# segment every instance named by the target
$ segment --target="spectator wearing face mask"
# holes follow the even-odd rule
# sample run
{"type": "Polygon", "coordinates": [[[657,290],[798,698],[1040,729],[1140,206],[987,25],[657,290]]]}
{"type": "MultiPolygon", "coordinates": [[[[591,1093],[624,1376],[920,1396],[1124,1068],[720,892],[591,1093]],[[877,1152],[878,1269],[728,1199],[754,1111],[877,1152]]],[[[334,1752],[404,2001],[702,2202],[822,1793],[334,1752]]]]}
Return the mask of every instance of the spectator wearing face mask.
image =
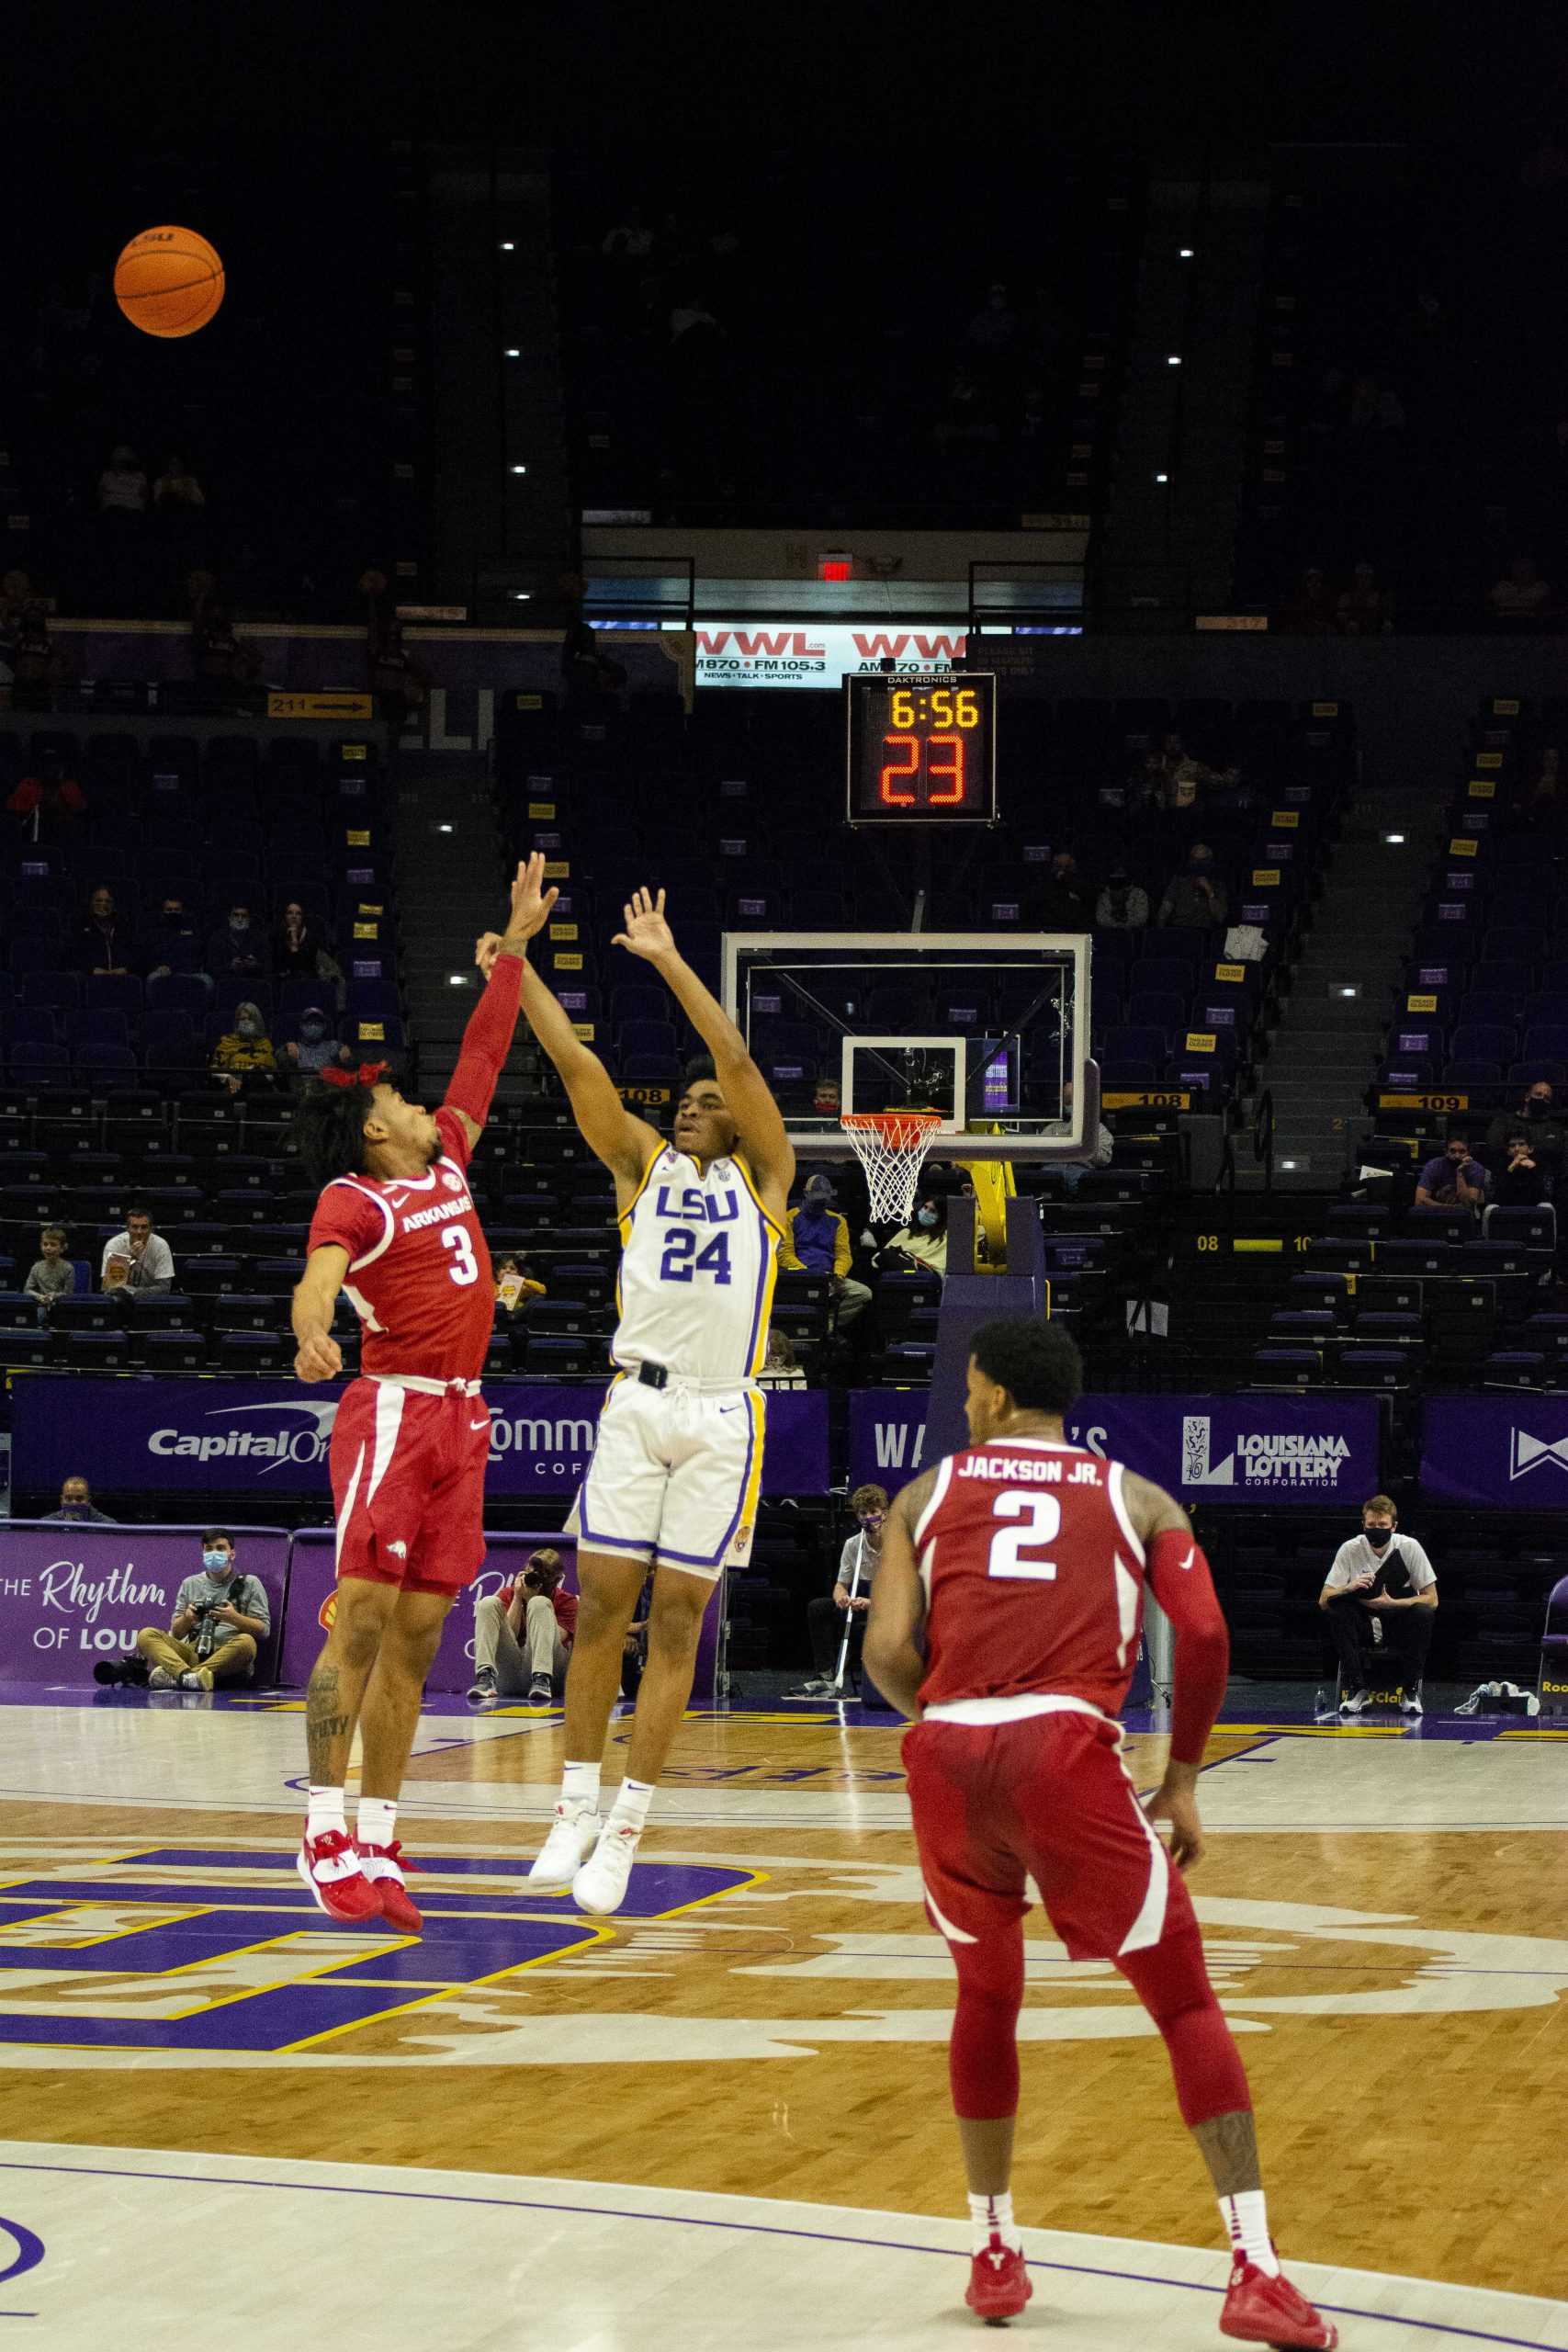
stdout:
{"type": "Polygon", "coordinates": [[[165,895],[155,919],[146,951],[149,957],[148,978],[162,978],[173,973],[186,975],[197,972],[200,948],[195,918],[178,895],[165,895]]]}
{"type": "Polygon", "coordinates": [[[1523,1124],[1515,1124],[1507,1136],[1503,1164],[1489,1185],[1493,1204],[1506,1207],[1537,1207],[1547,1202],[1551,1189],[1546,1170],[1536,1154],[1532,1137],[1523,1124]]]}
{"type": "Polygon", "coordinates": [[[1417,1208],[1453,1209],[1462,1207],[1477,1211],[1486,1203],[1487,1172],[1482,1164],[1472,1157],[1467,1137],[1458,1130],[1450,1135],[1443,1153],[1429,1159],[1423,1167],[1417,1181],[1415,1204],[1417,1208]]]}
{"type": "Polygon", "coordinates": [[[323,1008],[312,1006],[306,1009],[299,1017],[298,1041],[289,1041],[284,1047],[285,1057],[301,1076],[313,1075],[330,1066],[347,1068],[355,1066],[349,1048],[333,1033],[332,1025],[323,1008]]]}
{"type": "Polygon", "coordinates": [[[1369,1673],[1397,1675],[1403,1689],[1402,1712],[1418,1716],[1424,1712],[1420,1691],[1438,1601],[1436,1575],[1422,1546],[1411,1537],[1397,1535],[1397,1510],[1391,1498],[1379,1493],[1363,1503],[1361,1533],[1339,1547],[1319,1598],[1318,1607],[1327,1615],[1341,1669],[1340,1712],[1358,1714],[1370,1701],[1369,1673]]]}
{"type": "Polygon", "coordinates": [[[149,1688],[211,1691],[217,1683],[250,1679],[259,1645],[270,1631],[270,1610],[265,1589],[257,1578],[240,1570],[233,1537],[224,1530],[209,1529],[201,1537],[201,1572],[184,1578],[179,1587],[169,1632],[145,1626],[137,1634],[137,1648],[149,1666],[149,1688]]]}
{"type": "Polygon", "coordinates": [[[830,1177],[818,1173],[808,1180],[801,1204],[790,1214],[788,1237],[779,1244],[778,1263],[783,1270],[828,1273],[835,1300],[837,1328],[841,1330],[862,1314],[872,1300],[870,1287],[852,1277],[852,1252],[848,1221],[837,1211],[835,1193],[830,1177]]]}
{"type": "Polygon", "coordinates": [[[110,1517],[94,1506],[89,1482],[84,1476],[68,1476],[62,1483],[57,1509],[45,1516],[43,1523],[61,1524],[117,1524],[110,1517]]]}
{"type": "Polygon", "coordinates": [[[216,978],[264,976],[270,970],[270,956],[266,939],[254,924],[252,909],[245,900],[232,900],[226,923],[215,930],[209,938],[206,968],[216,978]]]}
{"type": "Polygon", "coordinates": [[[898,1270],[902,1260],[907,1266],[930,1270],[944,1277],[947,1270],[947,1218],[945,1200],[934,1194],[919,1199],[907,1224],[897,1230],[877,1254],[875,1261],[879,1271],[898,1270]]]}
{"type": "Polygon", "coordinates": [[[1185,868],[1172,876],[1162,897],[1156,919],[1158,925],[1201,929],[1224,926],[1228,915],[1228,899],[1224,886],[1216,873],[1213,851],[1206,843],[1196,842],[1190,852],[1185,868]]]}
{"type": "Polygon", "coordinates": [[[1529,1138],[1532,1155],[1546,1170],[1550,1182],[1561,1172],[1568,1139],[1568,1131],[1557,1109],[1552,1083],[1539,1078],[1526,1086],[1517,1109],[1497,1114],[1489,1124],[1484,1144],[1496,1167],[1505,1164],[1512,1134],[1522,1129],[1529,1138]]]}
{"type": "Polygon", "coordinates": [[[236,1006],[232,1029],[220,1037],[212,1058],[212,1074],[231,1096],[265,1091],[276,1087],[278,1073],[275,1049],[258,1004],[243,1001],[236,1006]]]}
{"type": "Polygon", "coordinates": [[[1111,872],[1100,894],[1095,909],[1095,926],[1101,929],[1132,930],[1145,927],[1151,918],[1147,892],[1132,881],[1126,868],[1119,865],[1111,872]]]}
{"type": "Polygon", "coordinates": [[[1039,902],[1039,927],[1046,933],[1068,933],[1088,930],[1090,926],[1092,903],[1088,890],[1079,876],[1075,854],[1068,849],[1055,852],[1039,902]]]}

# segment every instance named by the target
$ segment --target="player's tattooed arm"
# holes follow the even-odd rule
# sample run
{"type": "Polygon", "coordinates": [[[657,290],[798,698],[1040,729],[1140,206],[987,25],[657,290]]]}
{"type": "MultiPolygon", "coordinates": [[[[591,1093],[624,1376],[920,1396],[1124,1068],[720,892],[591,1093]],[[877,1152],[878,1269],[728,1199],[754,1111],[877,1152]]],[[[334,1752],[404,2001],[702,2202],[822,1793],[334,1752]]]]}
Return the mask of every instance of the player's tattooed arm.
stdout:
{"type": "Polygon", "coordinates": [[[919,1690],[927,1668],[920,1641],[926,1603],[914,1547],[914,1530],[934,1489],[937,1473],[932,1469],[901,1489],[893,1503],[883,1530],[881,1552],[873,1586],[864,1645],[865,1665],[878,1689],[906,1717],[919,1717],[919,1690]]]}

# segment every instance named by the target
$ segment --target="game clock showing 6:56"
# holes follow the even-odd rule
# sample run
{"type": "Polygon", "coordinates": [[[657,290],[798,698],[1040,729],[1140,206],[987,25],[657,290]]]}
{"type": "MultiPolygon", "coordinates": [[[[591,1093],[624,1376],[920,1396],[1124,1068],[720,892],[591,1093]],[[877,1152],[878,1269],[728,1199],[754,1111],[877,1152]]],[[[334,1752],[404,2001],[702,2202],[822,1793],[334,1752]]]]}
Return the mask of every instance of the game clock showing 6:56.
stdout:
{"type": "Polygon", "coordinates": [[[847,737],[847,814],[850,824],[995,823],[995,674],[938,671],[927,673],[857,673],[845,679],[847,737]]]}

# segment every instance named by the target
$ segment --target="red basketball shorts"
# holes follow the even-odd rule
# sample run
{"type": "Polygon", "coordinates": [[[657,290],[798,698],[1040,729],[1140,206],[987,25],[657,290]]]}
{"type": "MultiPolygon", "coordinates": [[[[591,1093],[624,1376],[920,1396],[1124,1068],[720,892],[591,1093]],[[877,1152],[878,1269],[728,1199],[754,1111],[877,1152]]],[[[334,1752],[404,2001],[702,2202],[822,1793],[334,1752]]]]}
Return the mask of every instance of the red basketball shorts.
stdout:
{"type": "Polygon", "coordinates": [[[484,1560],[483,1505],[491,1423],[477,1384],[457,1383],[437,1391],[419,1390],[394,1380],[359,1377],[344,1393],[334,1422],[330,1458],[337,1529],[336,1576],[363,1577],[418,1592],[456,1594],[471,1584],[484,1560]]]}
{"type": "Polygon", "coordinates": [[[1028,1908],[1027,1881],[1033,1881],[1054,1928],[1072,1960],[1129,1958],[1196,1924],[1186,1886],[1145,1815],[1122,1760],[1120,1728],[1101,1716],[1057,1711],[984,1726],[925,1720],[911,1728],[902,1747],[929,1911],[950,1944],[988,1941],[1001,1932],[1014,1937],[1028,1908]]]}

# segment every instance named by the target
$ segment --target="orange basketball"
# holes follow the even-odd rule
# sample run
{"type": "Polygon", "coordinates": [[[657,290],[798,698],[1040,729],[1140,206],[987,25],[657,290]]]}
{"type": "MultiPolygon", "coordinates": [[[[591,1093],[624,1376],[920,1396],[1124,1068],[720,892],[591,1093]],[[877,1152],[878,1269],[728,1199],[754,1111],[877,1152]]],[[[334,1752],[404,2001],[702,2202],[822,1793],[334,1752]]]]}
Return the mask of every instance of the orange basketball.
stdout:
{"type": "Polygon", "coordinates": [[[225,279],[222,263],[214,247],[198,233],[182,227],[168,225],[148,229],[131,240],[121,252],[115,266],[114,291],[122,313],[140,330],[163,339],[189,335],[210,321],[223,300],[225,279]]]}

